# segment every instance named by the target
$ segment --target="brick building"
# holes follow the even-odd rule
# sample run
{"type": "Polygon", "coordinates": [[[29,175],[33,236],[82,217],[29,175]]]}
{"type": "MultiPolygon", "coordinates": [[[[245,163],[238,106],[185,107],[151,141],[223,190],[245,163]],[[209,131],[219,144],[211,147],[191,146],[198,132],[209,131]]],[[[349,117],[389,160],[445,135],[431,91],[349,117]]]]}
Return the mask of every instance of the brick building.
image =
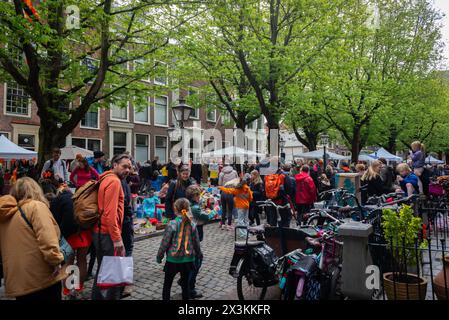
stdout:
{"type": "MultiPolygon", "coordinates": [[[[94,151],[102,149],[108,156],[129,150],[137,161],[144,161],[159,156],[160,160],[165,162],[168,158],[169,149],[172,144],[167,129],[174,124],[174,118],[170,107],[179,100],[179,92],[173,91],[164,95],[148,97],[148,105],[139,112],[135,111],[132,102],[128,102],[128,108],[120,108],[112,106],[108,109],[93,110],[87,113],[77,127],[66,139],[65,145],[74,145],[94,151]]],[[[0,126],[0,134],[4,135],[20,146],[36,152],[39,144],[39,130],[40,122],[35,104],[29,98],[20,86],[3,83],[0,87],[0,105],[1,109],[0,126]]],[[[204,108],[195,109],[191,120],[184,124],[187,129],[194,127],[203,129],[214,128],[218,129],[224,133],[221,117],[217,110],[209,111],[204,108]]]]}

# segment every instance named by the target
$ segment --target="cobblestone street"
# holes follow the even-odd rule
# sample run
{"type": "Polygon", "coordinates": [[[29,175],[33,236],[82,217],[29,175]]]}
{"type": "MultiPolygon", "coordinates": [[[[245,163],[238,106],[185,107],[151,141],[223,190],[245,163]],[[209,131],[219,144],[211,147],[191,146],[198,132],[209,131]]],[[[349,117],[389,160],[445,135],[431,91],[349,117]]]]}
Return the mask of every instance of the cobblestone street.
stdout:
{"type": "MultiPolygon", "coordinates": [[[[230,276],[228,272],[233,253],[234,232],[220,230],[218,222],[204,226],[205,234],[202,244],[202,248],[204,256],[204,261],[197,280],[197,288],[203,295],[203,299],[209,300],[216,299],[237,299],[236,290],[236,280],[230,276]]],[[[163,267],[165,263],[157,264],[155,257],[160,244],[161,236],[151,238],[136,242],[134,248],[134,281],[135,283],[132,296],[125,299],[138,300],[158,300],[162,299],[162,291],[164,276],[163,267]]],[[[172,299],[181,299],[181,288],[177,285],[178,275],[175,279],[172,289],[172,299]]],[[[86,282],[86,289],[85,296],[90,298],[90,293],[93,281],[86,282]]],[[[0,299],[5,299],[3,292],[3,286],[0,289],[0,299]]]]}

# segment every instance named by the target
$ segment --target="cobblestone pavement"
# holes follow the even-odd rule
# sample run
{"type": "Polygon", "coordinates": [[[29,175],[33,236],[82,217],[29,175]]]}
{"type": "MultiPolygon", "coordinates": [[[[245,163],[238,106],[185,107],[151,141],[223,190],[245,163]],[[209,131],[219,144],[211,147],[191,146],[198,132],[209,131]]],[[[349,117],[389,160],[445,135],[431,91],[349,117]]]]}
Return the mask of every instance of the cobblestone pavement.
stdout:
{"type": "MultiPolygon", "coordinates": [[[[202,249],[204,256],[203,264],[197,279],[197,289],[202,292],[203,298],[208,300],[217,299],[237,299],[236,290],[236,280],[229,275],[229,268],[233,253],[234,243],[234,232],[222,230],[220,230],[218,222],[204,226],[204,239],[202,243],[202,249]]],[[[163,268],[164,263],[158,264],[155,257],[161,241],[161,237],[159,236],[136,242],[134,248],[134,282],[133,295],[125,300],[158,300],[162,299],[162,292],[164,276],[163,268]]],[[[177,285],[178,275],[175,279],[172,289],[172,299],[181,299],[181,287],[177,285]]],[[[89,298],[93,281],[90,281],[85,284],[86,292],[82,295],[89,298]]],[[[3,288],[0,288],[0,299],[5,299],[3,293],[3,288]]]]}

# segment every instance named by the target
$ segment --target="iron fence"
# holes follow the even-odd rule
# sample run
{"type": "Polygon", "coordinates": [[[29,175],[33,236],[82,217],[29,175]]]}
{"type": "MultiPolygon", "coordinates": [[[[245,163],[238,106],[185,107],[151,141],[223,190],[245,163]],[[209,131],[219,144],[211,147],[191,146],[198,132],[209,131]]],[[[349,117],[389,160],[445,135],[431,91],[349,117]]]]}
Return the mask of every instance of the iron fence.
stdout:
{"type": "Polygon", "coordinates": [[[369,248],[374,265],[379,266],[380,276],[380,289],[375,292],[374,299],[389,300],[449,300],[449,256],[445,259],[448,250],[447,246],[449,233],[449,203],[445,198],[437,199],[431,199],[420,201],[416,204],[417,214],[423,218],[423,227],[421,233],[414,235],[414,244],[407,243],[405,234],[402,238],[386,239],[376,229],[369,242],[369,248]],[[419,244],[427,243],[424,247],[419,244]]]}

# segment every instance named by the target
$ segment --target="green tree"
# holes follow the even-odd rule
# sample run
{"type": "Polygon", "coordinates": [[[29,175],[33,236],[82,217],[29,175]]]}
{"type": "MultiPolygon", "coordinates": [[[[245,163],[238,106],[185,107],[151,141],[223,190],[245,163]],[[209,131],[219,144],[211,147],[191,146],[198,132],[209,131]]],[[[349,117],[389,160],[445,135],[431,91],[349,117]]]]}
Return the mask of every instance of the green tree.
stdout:
{"type": "MultiPolygon", "coordinates": [[[[322,64],[320,69],[315,70],[321,77],[326,89],[323,94],[324,107],[323,112],[325,118],[334,128],[340,132],[347,145],[351,147],[352,161],[356,161],[362,147],[367,144],[373,130],[377,129],[373,121],[379,115],[384,114],[384,108],[397,111],[400,104],[399,97],[401,93],[401,88],[426,77],[439,59],[439,43],[440,35],[439,24],[440,14],[425,0],[410,1],[403,0],[399,1],[368,1],[379,8],[379,25],[374,27],[367,24],[371,16],[367,1],[358,1],[357,5],[347,9],[343,15],[347,21],[344,39],[335,42],[331,53],[322,64]]],[[[399,125],[396,130],[401,130],[399,125]]]]}
{"type": "Polygon", "coordinates": [[[6,81],[14,81],[23,88],[36,104],[41,125],[39,131],[39,165],[43,165],[44,160],[49,158],[52,147],[60,146],[88,111],[94,108],[106,108],[112,103],[122,106],[131,100],[141,102],[156,89],[140,81],[161,71],[160,65],[154,61],[164,57],[164,53],[160,49],[168,44],[170,38],[180,25],[196,14],[195,6],[196,1],[181,1],[182,7],[174,5],[177,1],[143,1],[83,0],[79,1],[67,0],[51,0],[41,1],[36,7],[38,15],[24,16],[24,1],[14,0],[13,3],[4,1],[0,3],[0,43],[5,44],[0,47],[0,77],[6,81]],[[73,21],[77,26],[66,22],[72,17],[65,12],[71,4],[79,8],[80,18],[73,21]],[[74,108],[69,108],[70,102],[74,102],[74,108]],[[77,98],[81,98],[81,103],[76,103],[77,98]]]}

